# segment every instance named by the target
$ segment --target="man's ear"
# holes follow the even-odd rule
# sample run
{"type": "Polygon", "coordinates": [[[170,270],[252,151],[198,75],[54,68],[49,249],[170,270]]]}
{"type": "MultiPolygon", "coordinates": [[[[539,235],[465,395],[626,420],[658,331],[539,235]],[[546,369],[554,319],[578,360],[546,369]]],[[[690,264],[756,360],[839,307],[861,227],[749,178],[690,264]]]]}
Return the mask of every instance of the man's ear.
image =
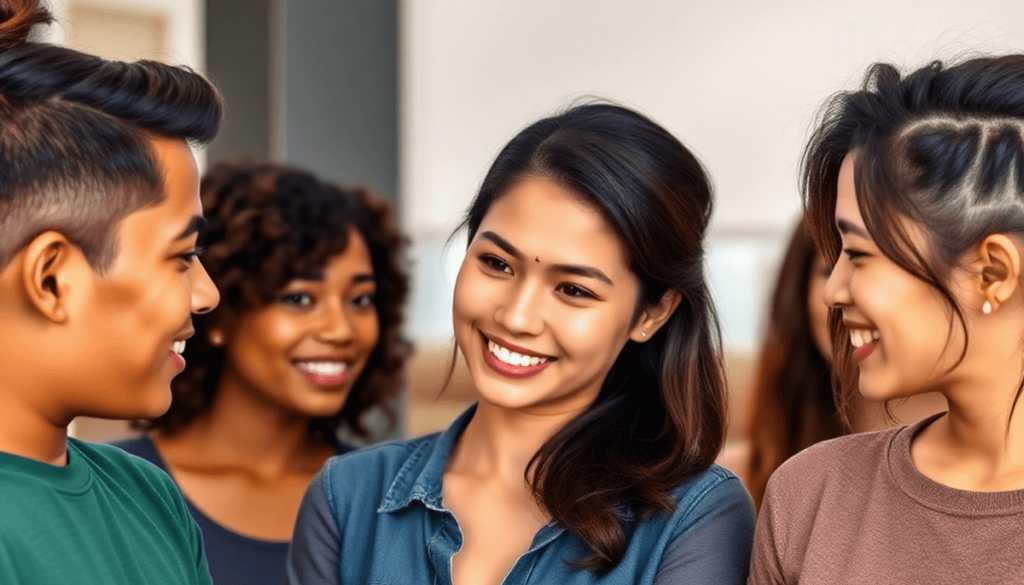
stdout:
{"type": "Polygon", "coordinates": [[[979,272],[981,277],[978,282],[980,297],[979,306],[988,303],[988,312],[995,310],[1012,296],[1020,285],[1019,280],[1021,276],[1021,253],[1014,240],[1004,234],[992,234],[985,238],[977,247],[979,272]]]}
{"type": "Polygon", "coordinates": [[[29,302],[44,318],[54,323],[64,323],[68,320],[67,307],[67,296],[71,288],[71,273],[75,270],[76,256],[82,255],[61,232],[47,231],[34,238],[23,250],[21,272],[23,287],[29,302]]]}
{"type": "Polygon", "coordinates": [[[630,339],[637,342],[644,342],[652,338],[655,334],[673,314],[682,299],[679,292],[673,289],[668,289],[656,305],[645,308],[638,323],[633,327],[630,333],[630,339]]]}

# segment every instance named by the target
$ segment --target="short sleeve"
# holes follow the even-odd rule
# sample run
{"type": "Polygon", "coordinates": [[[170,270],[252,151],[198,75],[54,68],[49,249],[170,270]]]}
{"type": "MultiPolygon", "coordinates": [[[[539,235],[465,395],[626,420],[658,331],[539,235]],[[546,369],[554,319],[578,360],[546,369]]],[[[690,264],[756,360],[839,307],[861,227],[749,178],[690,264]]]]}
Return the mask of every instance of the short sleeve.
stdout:
{"type": "Polygon", "coordinates": [[[286,585],[340,585],[340,559],[341,537],[325,495],[325,474],[330,467],[329,463],[317,475],[308,487],[299,511],[288,559],[286,577],[286,585]]]}
{"type": "Polygon", "coordinates": [[[786,583],[782,571],[779,537],[776,533],[778,508],[777,497],[777,480],[773,482],[777,474],[769,480],[760,512],[758,518],[754,543],[754,550],[751,565],[751,573],[749,583],[753,585],[780,585],[786,583]]]}
{"type": "Polygon", "coordinates": [[[755,515],[751,499],[738,479],[731,475],[711,489],[682,521],[677,533],[669,543],[657,573],[655,585],[692,584],[744,584],[748,574],[754,529],[755,515]]]}

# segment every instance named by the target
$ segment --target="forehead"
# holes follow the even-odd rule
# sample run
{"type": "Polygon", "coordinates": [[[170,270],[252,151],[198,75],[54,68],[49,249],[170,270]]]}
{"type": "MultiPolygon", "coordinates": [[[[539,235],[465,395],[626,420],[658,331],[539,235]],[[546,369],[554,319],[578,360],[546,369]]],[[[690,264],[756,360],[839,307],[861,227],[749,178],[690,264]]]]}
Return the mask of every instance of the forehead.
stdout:
{"type": "Polygon", "coordinates": [[[478,233],[492,231],[507,240],[532,261],[539,258],[544,264],[587,264],[618,273],[627,270],[625,255],[618,236],[598,210],[569,191],[547,179],[539,177],[528,177],[521,180],[491,206],[478,228],[478,233]]]}
{"type": "Polygon", "coordinates": [[[353,276],[367,274],[371,276],[374,272],[370,250],[362,234],[356,228],[349,228],[348,243],[344,250],[328,258],[323,268],[311,273],[298,275],[297,280],[304,280],[323,281],[335,284],[348,284],[353,276]]]}

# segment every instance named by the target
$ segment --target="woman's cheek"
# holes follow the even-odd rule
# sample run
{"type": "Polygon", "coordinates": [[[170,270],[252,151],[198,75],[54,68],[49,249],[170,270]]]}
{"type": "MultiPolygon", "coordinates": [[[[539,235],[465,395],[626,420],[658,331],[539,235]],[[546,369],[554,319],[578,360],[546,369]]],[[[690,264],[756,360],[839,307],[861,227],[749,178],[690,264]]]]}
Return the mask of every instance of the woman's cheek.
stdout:
{"type": "Polygon", "coordinates": [[[589,315],[580,315],[573,319],[571,326],[572,332],[576,335],[585,335],[594,329],[593,316],[588,314],[589,315]]]}

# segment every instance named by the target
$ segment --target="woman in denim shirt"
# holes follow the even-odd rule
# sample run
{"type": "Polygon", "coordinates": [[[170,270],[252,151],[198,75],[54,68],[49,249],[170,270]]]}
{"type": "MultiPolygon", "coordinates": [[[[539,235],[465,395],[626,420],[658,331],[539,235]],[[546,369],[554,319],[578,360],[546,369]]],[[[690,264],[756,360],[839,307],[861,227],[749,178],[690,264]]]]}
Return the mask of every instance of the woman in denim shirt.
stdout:
{"type": "Polygon", "coordinates": [[[705,278],[703,238],[712,208],[711,186],[703,167],[680,142],[648,118],[616,105],[588,104],[536,122],[518,134],[497,156],[465,218],[469,244],[455,287],[453,318],[456,342],[467,363],[480,400],[444,432],[418,439],[385,444],[331,459],[309,489],[301,509],[289,561],[289,583],[305,585],[348,583],[418,584],[635,583],[743,583],[747,573],[754,519],[750,498],[734,475],[712,464],[724,439],[726,404],[717,320],[705,278]]]}

